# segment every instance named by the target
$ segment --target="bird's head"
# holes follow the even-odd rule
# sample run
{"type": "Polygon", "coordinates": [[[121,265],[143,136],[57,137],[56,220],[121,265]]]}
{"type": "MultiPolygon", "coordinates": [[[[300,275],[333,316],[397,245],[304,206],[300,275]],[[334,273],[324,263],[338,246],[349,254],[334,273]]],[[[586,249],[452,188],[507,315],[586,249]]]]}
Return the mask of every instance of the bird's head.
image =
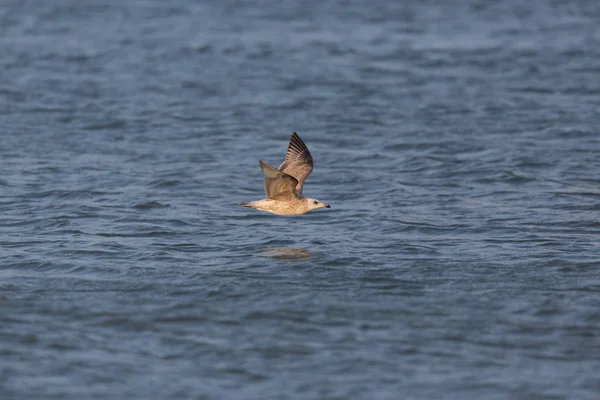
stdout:
{"type": "Polygon", "coordinates": [[[310,210],[312,210],[320,208],[331,208],[331,206],[329,205],[312,198],[304,198],[305,202],[307,203],[309,211],[310,210]]]}

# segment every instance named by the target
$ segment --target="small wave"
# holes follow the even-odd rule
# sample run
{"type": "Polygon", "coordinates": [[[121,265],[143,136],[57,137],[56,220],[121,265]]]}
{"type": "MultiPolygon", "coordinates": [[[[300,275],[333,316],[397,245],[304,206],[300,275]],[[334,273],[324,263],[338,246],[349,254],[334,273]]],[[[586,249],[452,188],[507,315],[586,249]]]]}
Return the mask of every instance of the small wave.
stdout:
{"type": "Polygon", "coordinates": [[[166,204],[161,203],[157,201],[149,201],[151,202],[142,203],[135,205],[134,208],[139,209],[144,209],[159,208],[168,207],[171,205],[164,203],[166,204]]]}
{"type": "Polygon", "coordinates": [[[113,121],[102,122],[100,123],[89,124],[83,127],[84,130],[96,131],[99,130],[112,130],[121,129],[126,126],[126,122],[123,120],[115,120],[113,121]]]}

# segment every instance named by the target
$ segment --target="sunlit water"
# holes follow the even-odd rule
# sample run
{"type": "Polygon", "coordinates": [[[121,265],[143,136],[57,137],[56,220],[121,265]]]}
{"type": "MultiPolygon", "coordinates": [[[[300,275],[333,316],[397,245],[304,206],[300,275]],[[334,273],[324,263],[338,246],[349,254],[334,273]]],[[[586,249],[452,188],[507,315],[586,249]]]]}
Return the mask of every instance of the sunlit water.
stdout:
{"type": "Polygon", "coordinates": [[[99,1],[1,2],[0,7],[0,389],[1,399],[167,398],[182,399],[598,399],[600,391],[600,131],[600,3],[593,1],[518,2],[340,1],[223,2],[99,1]],[[292,131],[298,131],[312,152],[316,166],[305,186],[305,194],[333,205],[300,217],[284,218],[234,205],[264,197],[259,159],[279,166],[292,131]]]}

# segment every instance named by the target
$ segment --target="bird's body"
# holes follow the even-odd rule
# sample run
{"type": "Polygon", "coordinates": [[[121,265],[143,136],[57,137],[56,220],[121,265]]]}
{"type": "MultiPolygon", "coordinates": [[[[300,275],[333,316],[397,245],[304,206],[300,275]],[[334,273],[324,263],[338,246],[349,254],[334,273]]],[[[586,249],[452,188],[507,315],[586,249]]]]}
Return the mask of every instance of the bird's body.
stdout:
{"type": "Polygon", "coordinates": [[[239,203],[243,206],[273,213],[279,215],[302,215],[312,210],[308,201],[310,200],[305,198],[292,201],[285,201],[266,199],[256,201],[248,203],[239,203]]]}
{"type": "Polygon", "coordinates": [[[252,202],[239,203],[239,205],[273,213],[279,215],[301,215],[318,208],[330,208],[330,206],[315,199],[303,197],[303,186],[304,182],[313,169],[313,160],[308,149],[295,131],[291,137],[285,159],[278,170],[260,160],[260,165],[265,175],[264,186],[266,195],[265,199],[252,202]]]}

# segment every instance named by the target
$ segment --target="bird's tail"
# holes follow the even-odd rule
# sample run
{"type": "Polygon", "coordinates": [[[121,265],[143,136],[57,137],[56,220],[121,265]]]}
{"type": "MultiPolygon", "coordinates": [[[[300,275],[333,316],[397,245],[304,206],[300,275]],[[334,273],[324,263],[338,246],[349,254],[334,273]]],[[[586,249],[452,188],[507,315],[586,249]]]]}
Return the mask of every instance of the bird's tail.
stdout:
{"type": "Polygon", "coordinates": [[[241,202],[237,204],[240,206],[251,208],[254,208],[254,203],[252,202],[241,202]]]}

